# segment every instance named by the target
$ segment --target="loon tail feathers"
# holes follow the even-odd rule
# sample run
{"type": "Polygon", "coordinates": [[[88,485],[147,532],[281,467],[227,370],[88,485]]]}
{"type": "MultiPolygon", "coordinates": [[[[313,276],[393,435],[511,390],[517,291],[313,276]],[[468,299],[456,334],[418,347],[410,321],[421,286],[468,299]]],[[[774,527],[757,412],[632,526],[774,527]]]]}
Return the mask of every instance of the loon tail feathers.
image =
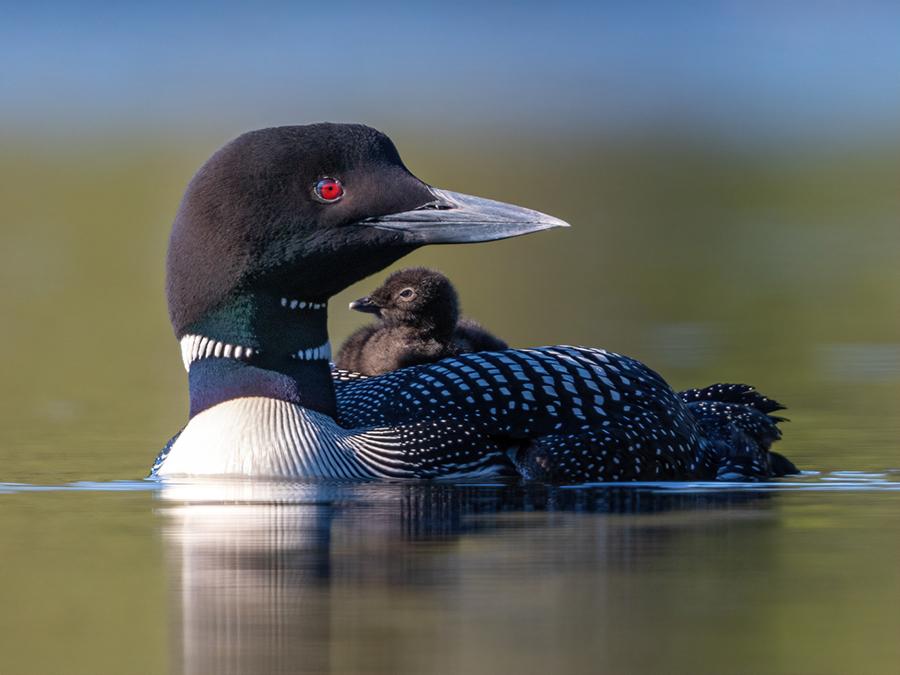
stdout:
{"type": "Polygon", "coordinates": [[[755,480],[799,473],[795,465],[783,455],[770,450],[772,444],[782,437],[778,424],[788,419],[771,414],[785,408],[780,403],[761,394],[750,385],[719,383],[703,388],[686,390],[678,394],[698,422],[709,452],[713,453],[717,467],[717,479],[728,480],[755,480]]]}
{"type": "MultiPolygon", "coordinates": [[[[760,393],[751,385],[726,383],[718,383],[702,388],[688,389],[677,393],[684,403],[689,403],[705,401],[746,405],[751,407],[758,411],[767,414],[786,408],[777,401],[767,397],[760,393]]],[[[787,421],[786,418],[772,417],[778,421],[787,421]]]]}

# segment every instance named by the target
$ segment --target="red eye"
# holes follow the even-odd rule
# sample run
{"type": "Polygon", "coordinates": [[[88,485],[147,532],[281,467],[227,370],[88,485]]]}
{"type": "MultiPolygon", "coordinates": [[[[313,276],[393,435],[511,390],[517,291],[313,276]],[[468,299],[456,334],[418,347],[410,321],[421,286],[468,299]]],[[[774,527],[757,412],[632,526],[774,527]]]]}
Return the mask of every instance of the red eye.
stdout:
{"type": "Polygon", "coordinates": [[[328,178],[324,178],[318,181],[314,189],[314,194],[318,200],[327,203],[337,202],[344,194],[344,190],[341,183],[336,179],[328,178]]]}

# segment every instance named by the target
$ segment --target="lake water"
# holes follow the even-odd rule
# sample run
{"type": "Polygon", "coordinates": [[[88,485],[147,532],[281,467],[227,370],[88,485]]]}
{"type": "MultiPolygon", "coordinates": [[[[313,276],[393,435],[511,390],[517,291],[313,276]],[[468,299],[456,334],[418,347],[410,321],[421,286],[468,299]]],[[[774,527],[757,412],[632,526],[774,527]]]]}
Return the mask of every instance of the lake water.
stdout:
{"type": "MultiPolygon", "coordinates": [[[[151,483],[141,480],[160,446],[183,425],[187,402],[184,375],[164,311],[162,267],[168,227],[184,183],[221,139],[54,147],[9,141],[0,155],[0,339],[5,385],[0,392],[0,673],[228,673],[261,672],[482,673],[523,672],[866,674],[896,672],[900,654],[900,234],[894,157],[729,157],[682,148],[619,147],[582,141],[555,148],[497,141],[447,146],[393,132],[409,167],[431,183],[536,207],[572,221],[573,229],[482,246],[426,248],[402,262],[437,266],[457,281],[465,311],[518,346],[572,342],[607,347],[642,359],[680,388],[720,381],[748,381],[789,406],[781,450],[808,473],[763,485],[667,485],[566,487],[508,484],[151,483]]],[[[365,318],[343,308],[382,280],[381,275],[347,290],[330,304],[330,322],[335,343],[365,318]]]]}
{"type": "Polygon", "coordinates": [[[51,489],[2,485],[4,672],[65,673],[282,673],[305,672],[437,673],[560,672],[589,673],[888,673],[898,664],[900,619],[900,472],[882,474],[847,472],[801,477],[764,486],[695,484],[553,488],[536,485],[257,483],[82,483],[51,489]]]}

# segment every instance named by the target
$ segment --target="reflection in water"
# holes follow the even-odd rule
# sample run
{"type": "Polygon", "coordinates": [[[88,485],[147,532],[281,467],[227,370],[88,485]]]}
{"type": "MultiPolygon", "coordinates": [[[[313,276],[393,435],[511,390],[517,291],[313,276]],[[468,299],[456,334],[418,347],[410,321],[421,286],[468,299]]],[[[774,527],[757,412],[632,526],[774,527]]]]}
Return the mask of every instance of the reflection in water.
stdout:
{"type": "Polygon", "coordinates": [[[164,532],[174,590],[174,669],[185,673],[370,672],[417,672],[477,669],[493,673],[518,664],[583,669],[614,652],[615,631],[602,630],[617,618],[604,613],[616,575],[651,569],[698,531],[768,519],[772,495],[745,491],[696,492],[613,487],[570,489],[518,485],[226,483],[168,484],[161,492],[164,532]],[[591,640],[569,644],[578,635],[566,626],[591,626],[591,640]],[[504,640],[519,642],[512,657],[504,640]],[[548,594],[546,584],[555,579],[559,588],[548,594]],[[516,625],[529,615],[529,624],[516,625]]]}
{"type": "Polygon", "coordinates": [[[322,597],[329,574],[331,522],[334,508],[316,489],[299,491],[293,504],[273,490],[270,494],[233,484],[220,498],[230,503],[215,503],[208,486],[188,496],[182,485],[163,495],[200,501],[166,509],[170,519],[165,534],[180,599],[181,618],[173,623],[181,628],[181,636],[173,642],[182,646],[177,670],[187,673],[288,672],[299,668],[313,672],[327,669],[330,625],[326,598],[322,597]]]}

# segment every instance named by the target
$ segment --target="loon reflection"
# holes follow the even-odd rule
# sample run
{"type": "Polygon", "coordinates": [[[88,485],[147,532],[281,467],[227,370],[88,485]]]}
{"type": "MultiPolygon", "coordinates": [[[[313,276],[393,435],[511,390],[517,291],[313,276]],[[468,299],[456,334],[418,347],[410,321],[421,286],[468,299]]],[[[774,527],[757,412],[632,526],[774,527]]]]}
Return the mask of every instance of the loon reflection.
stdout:
{"type": "MultiPolygon", "coordinates": [[[[442,653],[457,659],[450,648],[466,629],[457,619],[481,615],[478,607],[495,599],[511,613],[536,610],[536,628],[548,606],[533,607],[525,589],[542,587],[548,577],[576,580],[586,574],[598,650],[604,646],[603,622],[614,621],[615,606],[602,613],[596,609],[613,602],[617,574],[645,566],[649,568],[678,553],[679,546],[714,527],[743,527],[770,518],[769,495],[756,492],[682,492],[630,487],[564,488],[535,484],[349,483],[282,483],[235,481],[167,485],[159,494],[173,593],[174,625],[181,629],[173,645],[173,669],[185,673],[378,672],[429,672],[442,653]],[[490,584],[472,584],[472,578],[486,578],[490,584]],[[646,519],[644,514],[670,514],[646,519]]],[[[486,620],[482,631],[501,624],[486,620]]],[[[572,620],[581,619],[575,602],[572,620]]],[[[549,649],[558,658],[567,650],[549,649]]]]}

